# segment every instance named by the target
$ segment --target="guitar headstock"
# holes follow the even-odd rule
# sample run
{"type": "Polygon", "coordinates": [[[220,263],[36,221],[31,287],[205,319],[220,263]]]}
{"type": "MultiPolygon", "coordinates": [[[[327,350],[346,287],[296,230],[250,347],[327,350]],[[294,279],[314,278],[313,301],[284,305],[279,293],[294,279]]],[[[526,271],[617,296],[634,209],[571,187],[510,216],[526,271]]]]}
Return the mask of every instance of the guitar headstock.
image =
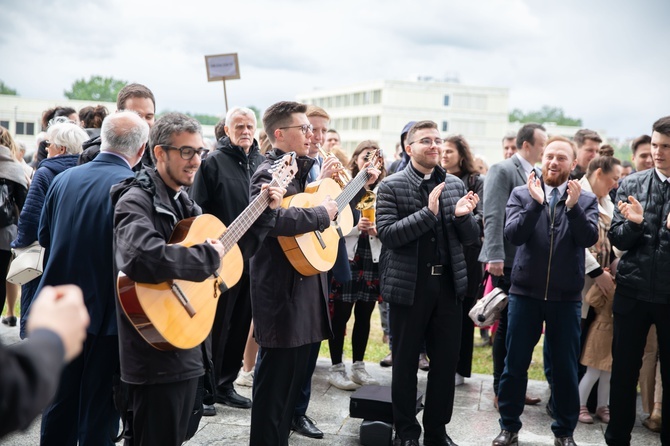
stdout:
{"type": "Polygon", "coordinates": [[[289,152],[274,162],[269,170],[272,174],[273,178],[273,186],[286,187],[292,180],[295,175],[298,171],[298,167],[296,161],[296,156],[295,152],[289,152]]]}
{"type": "Polygon", "coordinates": [[[381,170],[384,164],[383,154],[381,149],[376,149],[369,152],[365,160],[369,162],[369,167],[373,167],[377,169],[381,170]]]}

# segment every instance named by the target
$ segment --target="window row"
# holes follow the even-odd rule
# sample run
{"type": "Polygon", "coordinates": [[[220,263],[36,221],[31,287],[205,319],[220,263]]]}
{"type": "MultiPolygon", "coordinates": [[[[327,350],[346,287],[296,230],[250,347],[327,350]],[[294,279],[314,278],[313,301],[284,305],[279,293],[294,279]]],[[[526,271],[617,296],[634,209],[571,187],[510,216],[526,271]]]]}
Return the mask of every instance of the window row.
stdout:
{"type": "MultiPolygon", "coordinates": [[[[35,122],[25,122],[17,121],[15,126],[14,133],[16,135],[35,135],[35,122]]],[[[11,131],[10,127],[10,121],[6,120],[0,120],[0,126],[1,126],[10,131],[11,131]]]]}
{"type": "Polygon", "coordinates": [[[380,116],[362,116],[364,117],[340,118],[336,118],[331,121],[331,126],[339,131],[356,130],[368,130],[372,129],[375,130],[380,128],[380,116]]]}
{"type": "Polygon", "coordinates": [[[341,95],[318,98],[311,99],[310,103],[326,109],[365,105],[374,104],[381,104],[381,90],[375,90],[373,91],[367,91],[341,95]]]}

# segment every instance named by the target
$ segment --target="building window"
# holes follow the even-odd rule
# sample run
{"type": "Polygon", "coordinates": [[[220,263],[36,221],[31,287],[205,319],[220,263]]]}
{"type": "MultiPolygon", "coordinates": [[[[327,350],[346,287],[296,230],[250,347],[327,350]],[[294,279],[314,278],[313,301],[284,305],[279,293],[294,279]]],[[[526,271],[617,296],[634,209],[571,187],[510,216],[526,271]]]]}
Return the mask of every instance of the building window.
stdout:
{"type": "Polygon", "coordinates": [[[350,106],[351,102],[351,95],[344,95],[344,105],[345,107],[350,106]]]}
{"type": "Polygon", "coordinates": [[[350,119],[348,118],[343,118],[342,121],[342,130],[349,130],[349,125],[350,119]]]}
{"type": "Polygon", "coordinates": [[[35,133],[35,124],[32,122],[18,122],[17,120],[16,125],[16,132],[15,130],[16,135],[34,135],[35,133]]]}
{"type": "Polygon", "coordinates": [[[380,117],[378,116],[375,116],[371,117],[371,128],[374,129],[379,129],[379,125],[380,117]]]}
{"type": "Polygon", "coordinates": [[[443,132],[447,132],[448,130],[448,122],[446,121],[442,121],[442,130],[443,132]]]}
{"type": "Polygon", "coordinates": [[[362,94],[360,93],[355,93],[353,99],[353,105],[356,106],[361,105],[361,98],[362,94]]]}
{"type": "Polygon", "coordinates": [[[373,93],[373,104],[380,104],[381,102],[381,90],[375,90],[373,93]]]}
{"type": "Polygon", "coordinates": [[[444,104],[442,105],[446,106],[449,106],[450,102],[450,97],[449,95],[445,95],[444,98],[444,104]]]}
{"type": "Polygon", "coordinates": [[[364,117],[362,118],[361,129],[366,130],[370,129],[370,118],[368,117],[364,117]]]}
{"type": "Polygon", "coordinates": [[[343,100],[343,96],[341,95],[337,95],[335,99],[335,107],[342,107],[343,100]]]}
{"type": "Polygon", "coordinates": [[[354,117],[356,118],[352,118],[352,124],[351,128],[354,130],[359,129],[360,127],[360,118],[358,117],[354,117]]]}
{"type": "Polygon", "coordinates": [[[1,120],[0,121],[0,126],[4,127],[5,129],[9,130],[9,121],[1,120]]]}

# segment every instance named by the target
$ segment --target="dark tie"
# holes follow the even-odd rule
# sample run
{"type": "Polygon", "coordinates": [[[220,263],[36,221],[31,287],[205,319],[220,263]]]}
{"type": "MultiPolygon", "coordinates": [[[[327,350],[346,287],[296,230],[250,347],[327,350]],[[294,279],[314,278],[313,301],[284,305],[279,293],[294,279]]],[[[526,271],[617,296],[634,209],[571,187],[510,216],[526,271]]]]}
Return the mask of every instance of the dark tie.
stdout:
{"type": "Polygon", "coordinates": [[[551,198],[549,203],[550,209],[551,220],[553,221],[555,213],[555,209],[559,199],[559,192],[557,188],[554,188],[551,193],[551,198]]]}

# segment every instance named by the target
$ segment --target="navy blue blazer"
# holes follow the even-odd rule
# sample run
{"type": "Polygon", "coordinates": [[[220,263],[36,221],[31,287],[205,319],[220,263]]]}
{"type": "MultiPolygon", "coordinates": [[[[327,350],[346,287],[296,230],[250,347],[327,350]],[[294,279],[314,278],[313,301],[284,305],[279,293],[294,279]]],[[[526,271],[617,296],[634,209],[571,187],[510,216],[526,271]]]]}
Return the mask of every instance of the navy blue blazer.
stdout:
{"type": "Polygon", "coordinates": [[[93,161],[67,170],[56,177],[49,188],[41,214],[38,235],[39,244],[45,248],[45,265],[37,293],[46,285],[76,284],[82,288],[85,302],[91,319],[87,333],[100,336],[117,335],[115,302],[116,296],[113,268],[113,209],[109,188],[134,174],[126,161],[113,154],[102,152],[93,161]]]}

